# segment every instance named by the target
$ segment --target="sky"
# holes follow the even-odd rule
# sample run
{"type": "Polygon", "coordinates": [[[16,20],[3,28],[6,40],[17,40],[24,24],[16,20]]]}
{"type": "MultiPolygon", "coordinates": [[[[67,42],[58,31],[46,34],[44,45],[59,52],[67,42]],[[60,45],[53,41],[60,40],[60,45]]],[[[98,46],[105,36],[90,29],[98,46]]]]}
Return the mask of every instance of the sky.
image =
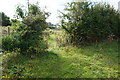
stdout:
{"type": "MultiPolygon", "coordinates": [[[[41,8],[42,9],[46,8],[45,7],[45,5],[47,9],[45,10],[51,13],[50,17],[47,19],[47,22],[51,22],[51,23],[55,24],[59,22],[59,17],[58,19],[59,14],[58,10],[63,11],[64,7],[67,2],[74,1],[72,0],[29,0],[31,4],[32,3],[36,3],[38,1],[41,8]]],[[[18,4],[23,4],[21,5],[27,6],[27,0],[1,0],[0,3],[0,12],[3,12],[12,19],[13,19],[14,15],[15,15],[15,11],[16,7],[18,4]]],[[[105,2],[106,2],[110,4],[111,6],[112,4],[115,9],[118,9],[118,3],[120,0],[90,0],[88,1],[98,2],[102,2],[100,1],[105,2]]]]}

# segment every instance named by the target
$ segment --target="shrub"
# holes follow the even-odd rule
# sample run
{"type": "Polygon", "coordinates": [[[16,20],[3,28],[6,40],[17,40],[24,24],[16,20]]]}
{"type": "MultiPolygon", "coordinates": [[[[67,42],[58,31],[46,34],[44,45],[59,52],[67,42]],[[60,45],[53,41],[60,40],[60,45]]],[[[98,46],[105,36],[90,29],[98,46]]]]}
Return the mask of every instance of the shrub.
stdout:
{"type": "Polygon", "coordinates": [[[14,49],[19,47],[20,42],[18,38],[14,35],[8,35],[10,36],[6,36],[2,37],[2,49],[5,51],[13,51],[14,49]]]}
{"type": "MultiPolygon", "coordinates": [[[[46,29],[47,25],[46,20],[46,16],[45,14],[47,13],[43,13],[38,6],[38,5],[31,4],[29,8],[29,12],[27,16],[21,17],[22,19],[22,24],[17,30],[18,34],[19,32],[21,36],[20,42],[21,41],[19,48],[22,50],[20,51],[26,51],[30,50],[32,52],[40,52],[45,50],[46,48],[42,46],[48,46],[46,45],[45,44],[43,38],[43,31],[46,29]]],[[[19,14],[19,11],[18,12],[19,14]]]]}
{"type": "Polygon", "coordinates": [[[31,53],[37,52],[38,53],[42,51],[42,52],[45,51],[46,47],[47,49],[47,46],[43,38],[43,32],[46,28],[47,27],[47,23],[46,20],[47,16],[46,14],[48,13],[43,13],[38,6],[38,5],[31,4],[29,8],[29,13],[26,14],[28,15],[24,15],[23,11],[21,11],[23,9],[19,7],[17,7],[18,9],[16,10],[18,15],[17,16],[21,17],[22,21],[23,22],[15,23],[19,25],[15,25],[17,26],[15,29],[16,31],[10,35],[8,36],[3,37],[2,40],[3,46],[3,50],[12,51],[16,48],[20,48],[21,51],[26,51],[30,50],[29,53],[31,50],[31,53]],[[22,12],[22,14],[20,13],[22,12]]]}
{"type": "Polygon", "coordinates": [[[118,37],[119,36],[120,36],[119,32],[118,34],[119,22],[120,18],[118,12],[108,4],[98,3],[94,3],[94,4],[90,2],[71,2],[73,3],[68,3],[67,7],[65,9],[66,13],[62,13],[62,15],[60,16],[62,20],[61,21],[62,28],[65,30],[68,37],[66,38],[68,38],[68,42],[74,44],[74,45],[78,45],[82,43],[91,42],[101,41],[107,39],[109,35],[111,35],[113,34],[118,37]]]}

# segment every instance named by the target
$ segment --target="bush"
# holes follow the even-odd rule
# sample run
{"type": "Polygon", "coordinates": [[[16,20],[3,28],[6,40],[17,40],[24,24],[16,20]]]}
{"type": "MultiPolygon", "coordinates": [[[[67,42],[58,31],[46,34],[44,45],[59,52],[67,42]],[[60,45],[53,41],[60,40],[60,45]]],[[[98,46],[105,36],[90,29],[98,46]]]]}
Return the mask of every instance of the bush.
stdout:
{"type": "MultiPolygon", "coordinates": [[[[45,13],[42,12],[38,6],[39,5],[30,4],[29,11],[28,15],[20,18],[22,18],[22,25],[20,25],[20,26],[17,30],[18,34],[19,32],[21,37],[20,40],[21,42],[19,47],[21,50],[22,51],[28,51],[30,52],[31,50],[31,53],[38,52],[38,53],[42,51],[45,51],[47,45],[45,45],[43,38],[43,32],[46,28],[47,26],[46,19],[45,15],[46,17],[45,13]]],[[[19,11],[18,12],[19,14],[19,11]]]]}
{"type": "Polygon", "coordinates": [[[42,51],[42,52],[45,51],[46,47],[47,49],[47,46],[43,38],[43,32],[46,28],[47,26],[46,17],[47,19],[46,14],[48,13],[43,13],[40,9],[38,5],[30,4],[29,11],[30,12],[26,15],[22,14],[20,14],[22,9],[20,7],[16,7],[19,9],[16,10],[18,15],[16,16],[20,16],[22,20],[22,22],[20,23],[15,23],[19,25],[15,25],[17,26],[15,29],[16,31],[10,35],[8,36],[3,37],[2,39],[3,41],[2,40],[3,44],[3,50],[12,51],[16,48],[18,48],[22,51],[26,51],[30,50],[29,53],[31,50],[31,53],[37,52],[38,53],[42,51]]]}
{"type": "Polygon", "coordinates": [[[12,51],[16,48],[19,48],[20,41],[19,40],[16,36],[17,35],[8,35],[10,36],[6,36],[2,37],[2,49],[5,51],[12,51]]]}
{"type": "Polygon", "coordinates": [[[71,2],[73,3],[68,3],[67,7],[65,8],[66,14],[62,13],[62,16],[60,16],[62,20],[61,21],[62,28],[65,30],[68,37],[66,38],[68,38],[68,42],[74,44],[74,45],[78,45],[82,43],[91,42],[101,41],[106,39],[111,35],[116,35],[114,36],[119,37],[120,35],[118,32],[119,20],[120,20],[119,13],[113,8],[109,6],[111,5],[107,4],[99,3],[94,3],[94,4],[90,2],[71,2]]]}

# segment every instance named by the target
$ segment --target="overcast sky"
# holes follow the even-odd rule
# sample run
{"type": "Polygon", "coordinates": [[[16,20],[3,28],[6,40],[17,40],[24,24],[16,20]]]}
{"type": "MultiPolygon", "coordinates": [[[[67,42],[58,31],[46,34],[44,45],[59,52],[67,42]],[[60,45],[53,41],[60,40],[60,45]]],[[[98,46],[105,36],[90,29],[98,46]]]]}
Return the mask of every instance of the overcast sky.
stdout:
{"type": "MultiPolygon", "coordinates": [[[[41,4],[39,4],[42,9],[46,6],[47,8],[47,12],[48,10],[51,14],[51,15],[47,20],[47,22],[51,22],[51,23],[55,24],[59,22],[59,20],[57,16],[58,16],[58,10],[62,10],[61,11],[64,9],[64,5],[68,2],[73,0],[30,0],[30,3],[36,3],[37,1],[41,4]]],[[[15,9],[17,4],[22,4],[26,6],[27,4],[27,0],[1,0],[0,5],[0,12],[3,12],[12,19],[13,17],[14,14],[15,16],[15,9]]],[[[118,10],[118,4],[119,0],[89,0],[91,1],[98,2],[102,2],[100,1],[106,2],[114,6],[116,10],[117,8],[118,10]]]]}

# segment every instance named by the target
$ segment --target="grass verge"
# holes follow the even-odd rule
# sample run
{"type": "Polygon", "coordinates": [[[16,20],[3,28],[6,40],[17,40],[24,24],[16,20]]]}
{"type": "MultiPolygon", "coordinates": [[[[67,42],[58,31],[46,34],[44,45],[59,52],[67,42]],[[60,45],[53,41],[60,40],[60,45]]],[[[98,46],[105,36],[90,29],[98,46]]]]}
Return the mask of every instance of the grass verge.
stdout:
{"type": "Polygon", "coordinates": [[[51,33],[50,38],[48,41],[49,47],[48,52],[42,55],[29,55],[31,56],[25,55],[21,55],[15,56],[13,55],[15,54],[11,53],[13,57],[7,61],[7,62],[3,71],[3,76],[11,77],[30,78],[116,78],[120,77],[118,74],[119,73],[118,69],[120,65],[118,59],[119,61],[118,45],[117,41],[114,41],[110,43],[109,42],[105,42],[94,44],[92,45],[79,48],[74,47],[70,46],[61,47],[57,46],[57,44],[55,40],[56,36],[59,36],[57,35],[52,34],[51,33]]]}

